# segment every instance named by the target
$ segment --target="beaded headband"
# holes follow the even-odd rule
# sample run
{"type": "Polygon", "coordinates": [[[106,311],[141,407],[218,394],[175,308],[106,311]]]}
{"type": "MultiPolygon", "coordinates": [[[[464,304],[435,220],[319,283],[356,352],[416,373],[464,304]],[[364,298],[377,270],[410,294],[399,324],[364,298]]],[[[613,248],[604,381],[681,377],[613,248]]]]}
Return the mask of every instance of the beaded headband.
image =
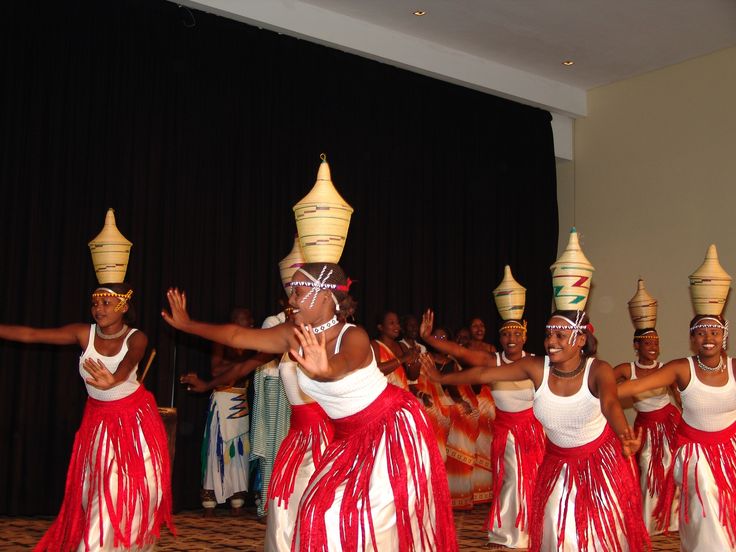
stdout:
{"type": "Polygon", "coordinates": [[[337,310],[340,311],[339,303],[336,297],[332,291],[341,291],[348,292],[353,282],[348,277],[346,285],[341,284],[327,283],[327,281],[333,273],[333,268],[327,272],[327,266],[323,265],[320,275],[316,278],[302,268],[298,268],[296,271],[306,276],[310,280],[306,281],[296,281],[292,279],[288,286],[297,287],[308,287],[313,288],[301,299],[301,304],[311,296],[310,308],[313,307],[318,293],[323,290],[329,291],[337,310]]]}
{"type": "Polygon", "coordinates": [[[104,288],[100,287],[102,288],[98,288],[93,292],[92,297],[114,297],[120,299],[119,303],[115,306],[114,311],[119,312],[127,303],[133,295],[133,289],[129,290],[124,294],[118,293],[109,288],[104,288]]]}
{"type": "Polygon", "coordinates": [[[659,336],[656,334],[642,334],[644,335],[634,336],[634,340],[659,340],[659,336]]]}
{"type": "Polygon", "coordinates": [[[553,318],[559,318],[564,320],[570,324],[567,325],[548,324],[544,327],[548,330],[572,330],[569,338],[568,343],[572,344],[575,340],[578,334],[586,331],[592,334],[595,332],[592,324],[581,324],[582,319],[586,316],[584,311],[576,311],[576,320],[574,321],[564,316],[556,314],[553,318]]]}
{"type": "Polygon", "coordinates": [[[526,320],[522,320],[521,322],[513,320],[503,324],[501,326],[499,329],[499,333],[505,330],[510,330],[517,329],[521,330],[526,333],[527,329],[527,324],[526,320]]]}
{"type": "Polygon", "coordinates": [[[729,324],[726,319],[725,324],[721,323],[717,318],[711,317],[706,316],[698,320],[699,321],[689,328],[691,333],[698,329],[719,329],[723,330],[724,335],[723,342],[723,349],[727,349],[727,343],[729,331],[729,324]],[[711,323],[703,323],[704,320],[712,320],[716,322],[715,324],[711,323]]]}

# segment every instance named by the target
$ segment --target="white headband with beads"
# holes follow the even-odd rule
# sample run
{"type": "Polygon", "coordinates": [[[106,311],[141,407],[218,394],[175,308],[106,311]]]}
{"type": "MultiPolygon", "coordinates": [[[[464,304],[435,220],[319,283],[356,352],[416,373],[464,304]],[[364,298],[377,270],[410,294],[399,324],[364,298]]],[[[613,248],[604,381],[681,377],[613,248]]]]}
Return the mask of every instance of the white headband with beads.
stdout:
{"type": "Polygon", "coordinates": [[[591,324],[581,324],[582,319],[584,318],[586,313],[583,311],[576,311],[576,319],[574,321],[562,315],[556,314],[552,318],[559,318],[569,323],[569,325],[548,324],[544,327],[548,330],[572,330],[567,343],[571,344],[574,342],[578,334],[588,330],[592,333],[593,329],[591,324]]]}
{"type": "Polygon", "coordinates": [[[723,324],[715,317],[706,316],[701,318],[694,324],[690,328],[691,333],[698,329],[719,329],[723,330],[724,337],[723,338],[723,349],[727,349],[727,343],[729,331],[729,324],[727,320],[723,324]],[[712,320],[716,322],[715,324],[711,323],[703,323],[704,320],[712,320]]]}
{"type": "Polygon", "coordinates": [[[301,303],[304,303],[310,296],[312,297],[309,308],[313,307],[319,292],[323,290],[330,291],[330,295],[336,307],[336,311],[340,311],[339,303],[332,290],[338,290],[347,287],[336,284],[326,283],[334,271],[331,269],[325,274],[327,270],[327,266],[323,265],[320,275],[316,278],[302,268],[298,268],[295,272],[299,272],[307,277],[310,281],[292,281],[288,284],[293,287],[308,287],[313,288],[302,298],[301,303]]]}

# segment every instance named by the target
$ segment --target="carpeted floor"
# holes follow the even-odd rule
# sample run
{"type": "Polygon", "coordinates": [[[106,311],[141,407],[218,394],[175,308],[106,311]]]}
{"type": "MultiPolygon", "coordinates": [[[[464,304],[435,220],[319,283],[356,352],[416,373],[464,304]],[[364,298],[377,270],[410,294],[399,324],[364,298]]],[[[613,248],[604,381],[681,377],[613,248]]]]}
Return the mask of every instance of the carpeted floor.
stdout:
{"type": "MultiPolygon", "coordinates": [[[[241,517],[232,517],[227,509],[217,509],[214,518],[204,518],[201,511],[181,512],[174,517],[179,536],[175,538],[164,528],[162,537],[157,547],[157,551],[228,551],[253,552],[262,550],[266,525],[247,512],[241,517]]],[[[0,551],[11,551],[29,550],[40,538],[52,521],[47,518],[0,517],[0,551]]],[[[456,512],[455,517],[460,551],[467,552],[487,552],[489,548],[482,528],[487,512],[487,506],[479,506],[472,510],[465,512],[456,512]]],[[[676,535],[671,537],[654,537],[653,542],[653,552],[679,551],[679,540],[676,535]]]]}

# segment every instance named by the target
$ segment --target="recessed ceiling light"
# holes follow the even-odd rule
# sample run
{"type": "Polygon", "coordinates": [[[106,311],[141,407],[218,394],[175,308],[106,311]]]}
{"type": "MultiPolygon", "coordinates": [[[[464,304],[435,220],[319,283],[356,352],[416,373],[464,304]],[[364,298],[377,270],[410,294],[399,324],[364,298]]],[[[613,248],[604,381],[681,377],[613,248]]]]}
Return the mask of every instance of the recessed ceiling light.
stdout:
{"type": "Polygon", "coordinates": [[[418,16],[423,16],[427,14],[427,12],[423,10],[417,10],[413,12],[413,15],[418,16]]]}
{"type": "Polygon", "coordinates": [[[566,60],[562,62],[562,65],[567,66],[571,66],[575,64],[576,63],[572,60],[566,60]]]}

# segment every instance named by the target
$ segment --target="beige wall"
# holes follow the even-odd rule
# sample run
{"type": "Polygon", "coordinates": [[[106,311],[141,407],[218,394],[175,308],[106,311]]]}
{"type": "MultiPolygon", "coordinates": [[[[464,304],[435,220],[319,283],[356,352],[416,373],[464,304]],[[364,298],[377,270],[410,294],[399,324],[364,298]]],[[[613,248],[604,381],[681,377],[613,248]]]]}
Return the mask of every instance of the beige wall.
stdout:
{"type": "MultiPolygon", "coordinates": [[[[633,359],[631,340],[633,328],[628,317],[627,302],[634,293],[637,277],[643,277],[651,294],[659,300],[659,328],[663,361],[689,354],[687,325],[693,314],[688,295],[688,275],[701,264],[708,244],[716,243],[722,266],[736,278],[736,48],[730,48],[667,68],[589,91],[589,115],[575,122],[575,162],[558,161],[558,181],[562,248],[573,219],[578,229],[583,249],[596,269],[588,309],[600,341],[599,356],[613,364],[633,359]]],[[[725,315],[732,319],[735,312],[733,297],[725,315]]]]}

